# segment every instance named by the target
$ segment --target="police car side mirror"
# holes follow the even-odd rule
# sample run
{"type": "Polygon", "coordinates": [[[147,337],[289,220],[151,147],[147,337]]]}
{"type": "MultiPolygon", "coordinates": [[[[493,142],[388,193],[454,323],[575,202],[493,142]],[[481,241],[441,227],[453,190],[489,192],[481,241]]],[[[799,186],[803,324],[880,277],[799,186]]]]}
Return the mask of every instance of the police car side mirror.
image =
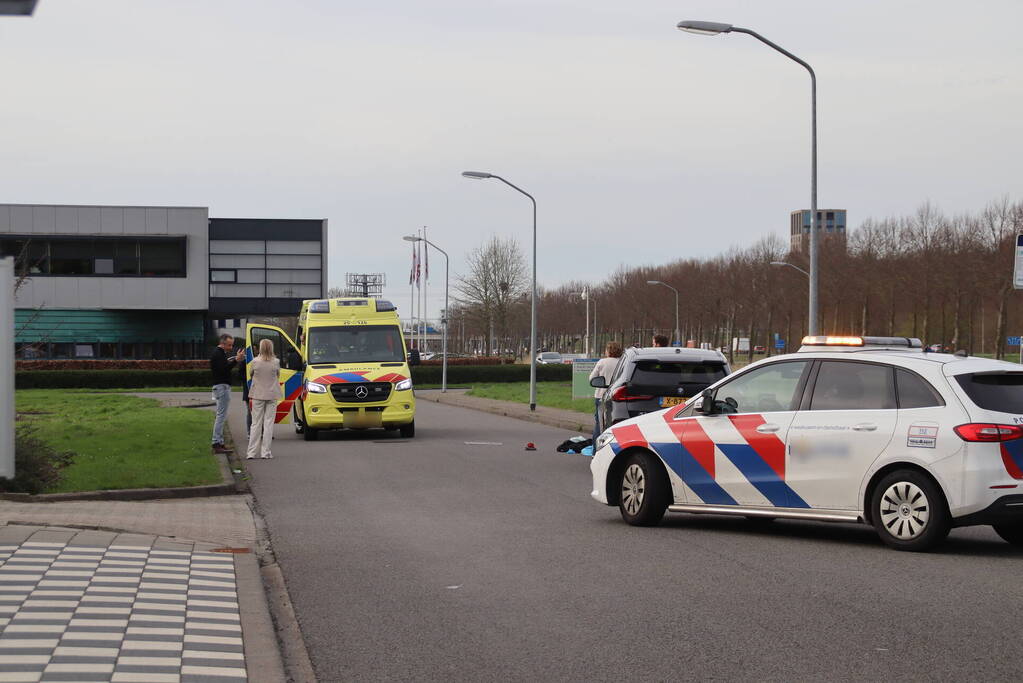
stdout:
{"type": "Polygon", "coordinates": [[[715,390],[707,389],[702,392],[702,394],[695,407],[695,411],[707,415],[711,415],[715,413],[715,390]]]}
{"type": "Polygon", "coordinates": [[[602,376],[597,376],[589,380],[590,386],[596,388],[607,388],[606,378],[602,376]]]}

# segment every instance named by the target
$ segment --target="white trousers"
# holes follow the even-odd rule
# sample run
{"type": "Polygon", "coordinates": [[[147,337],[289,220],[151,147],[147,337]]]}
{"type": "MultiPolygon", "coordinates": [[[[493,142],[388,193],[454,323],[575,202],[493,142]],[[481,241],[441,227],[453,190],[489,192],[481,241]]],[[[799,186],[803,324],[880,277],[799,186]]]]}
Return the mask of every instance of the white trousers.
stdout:
{"type": "Polygon", "coordinates": [[[252,420],[247,451],[247,457],[255,457],[258,450],[261,457],[270,456],[276,412],[277,400],[271,400],[251,399],[252,413],[252,420]]]}

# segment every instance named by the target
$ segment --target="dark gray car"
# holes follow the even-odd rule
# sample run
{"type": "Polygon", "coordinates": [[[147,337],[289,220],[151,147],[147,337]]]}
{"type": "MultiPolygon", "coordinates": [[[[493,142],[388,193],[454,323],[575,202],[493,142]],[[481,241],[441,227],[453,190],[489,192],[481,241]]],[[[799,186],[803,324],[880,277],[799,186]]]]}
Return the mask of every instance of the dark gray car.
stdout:
{"type": "MultiPolygon", "coordinates": [[[[619,361],[601,399],[598,411],[601,431],[620,421],[682,403],[731,372],[726,359],[720,351],[673,347],[627,348],[619,361]]],[[[591,379],[591,386],[604,389],[604,377],[591,379]]]]}

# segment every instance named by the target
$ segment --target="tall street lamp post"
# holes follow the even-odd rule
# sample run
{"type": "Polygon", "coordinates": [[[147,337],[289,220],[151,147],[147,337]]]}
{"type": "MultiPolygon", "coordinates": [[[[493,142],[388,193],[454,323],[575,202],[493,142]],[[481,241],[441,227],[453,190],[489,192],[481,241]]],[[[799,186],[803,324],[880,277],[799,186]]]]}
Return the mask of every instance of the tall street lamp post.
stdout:
{"type": "Polygon", "coordinates": [[[586,288],[581,292],[574,292],[571,294],[578,295],[584,301],[586,313],[586,323],[584,337],[584,353],[587,358],[591,357],[590,354],[590,321],[588,288],[586,288]]]}
{"type": "Polygon", "coordinates": [[[661,285],[666,287],[674,292],[675,296],[675,339],[680,346],[682,345],[680,330],[679,309],[679,294],[677,289],[668,284],[658,280],[648,280],[647,285],[661,285]]]}
{"type": "Polygon", "coordinates": [[[773,266],[788,267],[793,268],[801,273],[806,277],[810,278],[810,273],[803,269],[793,264],[787,262],[777,261],[773,261],[769,264],[773,266]]]}
{"type": "Polygon", "coordinates": [[[714,35],[733,32],[748,34],[803,66],[809,73],[811,82],[811,227],[809,245],[809,261],[808,334],[814,336],[818,334],[818,248],[817,179],[817,118],[816,95],[816,78],[812,67],[803,60],[755,32],[751,30],[723,23],[685,20],[678,23],[676,28],[692,33],[703,35],[714,35]]]}
{"type": "Polygon", "coordinates": [[[442,318],[443,331],[442,344],[442,393],[446,393],[447,374],[448,362],[448,319],[449,313],[448,309],[449,281],[449,258],[447,252],[437,246],[426,238],[413,235],[408,235],[403,238],[405,241],[416,242],[422,241],[429,246],[434,248],[445,256],[445,293],[444,310],[442,318]]]}
{"type": "Polygon", "coordinates": [[[472,179],[497,179],[529,198],[533,207],[532,262],[531,322],[530,339],[530,395],[529,402],[531,412],[536,410],[536,396],[537,392],[536,379],[537,370],[536,366],[537,344],[537,311],[536,244],[536,202],[533,196],[500,176],[488,172],[464,171],[461,176],[472,179]]]}

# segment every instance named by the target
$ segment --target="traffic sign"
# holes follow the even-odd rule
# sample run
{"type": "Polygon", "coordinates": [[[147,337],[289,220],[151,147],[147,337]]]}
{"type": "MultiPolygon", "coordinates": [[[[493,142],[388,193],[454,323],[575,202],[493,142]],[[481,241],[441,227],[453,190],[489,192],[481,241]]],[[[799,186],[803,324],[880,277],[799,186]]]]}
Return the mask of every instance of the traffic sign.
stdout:
{"type": "Polygon", "coordinates": [[[1009,346],[1021,346],[1021,336],[1008,336],[1006,339],[1006,344],[1009,346]]]}
{"type": "Polygon", "coordinates": [[[1013,287],[1016,289],[1023,289],[1023,234],[1019,234],[1016,241],[1013,280],[1013,287]]]}
{"type": "Polygon", "coordinates": [[[775,348],[781,350],[785,348],[785,340],[779,338],[775,340],[775,348]]]}

